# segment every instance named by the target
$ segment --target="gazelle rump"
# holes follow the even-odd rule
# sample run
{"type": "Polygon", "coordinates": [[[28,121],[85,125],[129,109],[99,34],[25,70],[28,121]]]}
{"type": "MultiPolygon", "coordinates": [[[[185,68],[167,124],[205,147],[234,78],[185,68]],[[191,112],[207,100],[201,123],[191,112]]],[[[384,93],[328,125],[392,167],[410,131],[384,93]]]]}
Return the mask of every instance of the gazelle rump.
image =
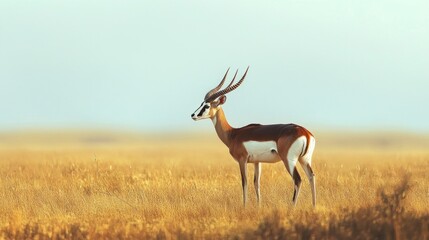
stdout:
{"type": "Polygon", "coordinates": [[[219,91],[226,79],[229,69],[228,69],[220,83],[213,89],[207,93],[202,104],[191,116],[193,120],[198,120],[210,118],[213,123],[218,136],[223,143],[228,147],[231,155],[239,164],[242,179],[243,201],[245,206],[247,199],[247,163],[255,163],[254,182],[258,203],[261,201],[260,190],[261,163],[273,163],[282,161],[292,178],[294,183],[293,204],[296,205],[301,185],[301,178],[296,168],[297,162],[301,164],[309,180],[312,193],[312,202],[314,207],[316,204],[316,195],[315,176],[311,167],[312,156],[315,146],[315,139],[311,133],[305,128],[295,124],[278,124],[270,125],[252,124],[239,128],[235,128],[231,127],[226,118],[222,106],[226,101],[226,94],[234,90],[241,85],[245,78],[249,68],[247,68],[243,76],[237,83],[233,84],[239,70],[237,70],[230,84],[224,89],[219,91]]]}

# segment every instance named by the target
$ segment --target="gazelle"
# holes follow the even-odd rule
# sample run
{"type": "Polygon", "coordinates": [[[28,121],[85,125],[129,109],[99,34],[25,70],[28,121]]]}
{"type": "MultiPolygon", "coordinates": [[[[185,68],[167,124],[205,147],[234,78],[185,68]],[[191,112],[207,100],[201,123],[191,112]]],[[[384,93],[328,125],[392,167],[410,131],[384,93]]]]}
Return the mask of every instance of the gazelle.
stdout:
{"type": "Polygon", "coordinates": [[[315,139],[311,133],[303,127],[293,124],[280,124],[270,125],[252,124],[239,128],[234,128],[230,126],[221,107],[226,101],[226,94],[234,90],[241,85],[245,78],[249,68],[249,66],[242,77],[237,83],[233,85],[235,79],[237,75],[237,70],[230,84],[224,89],[219,91],[226,79],[229,69],[226,72],[220,83],[206,94],[204,100],[196,111],[191,116],[193,120],[211,119],[213,123],[218,136],[223,143],[228,147],[231,155],[239,164],[241,174],[243,194],[243,202],[246,206],[247,196],[247,163],[252,163],[255,165],[254,180],[254,185],[258,203],[260,203],[260,187],[261,163],[274,163],[282,160],[287,170],[292,177],[294,183],[293,204],[296,205],[301,185],[301,178],[296,168],[297,161],[299,161],[305,172],[310,182],[312,194],[312,202],[314,207],[316,204],[316,195],[315,176],[311,167],[312,156],[315,146],[315,139]]]}

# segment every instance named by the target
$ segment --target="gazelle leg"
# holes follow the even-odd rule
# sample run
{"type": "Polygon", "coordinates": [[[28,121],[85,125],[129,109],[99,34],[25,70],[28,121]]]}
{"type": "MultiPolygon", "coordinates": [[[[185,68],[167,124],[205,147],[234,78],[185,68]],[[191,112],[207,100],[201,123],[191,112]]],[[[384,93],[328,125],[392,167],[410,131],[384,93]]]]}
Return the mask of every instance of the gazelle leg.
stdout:
{"type": "Polygon", "coordinates": [[[261,168],[262,164],[260,162],[256,162],[255,164],[254,181],[254,185],[256,193],[258,204],[259,204],[261,199],[260,196],[260,184],[261,168]]]}
{"type": "Polygon", "coordinates": [[[240,170],[241,174],[242,181],[243,199],[243,203],[245,207],[247,200],[247,161],[239,161],[240,170]]]}
{"type": "Polygon", "coordinates": [[[293,201],[293,205],[296,206],[297,200],[299,195],[301,184],[301,178],[296,168],[295,168],[292,175],[294,183],[294,192],[292,200],[293,201]]]}
{"type": "Polygon", "coordinates": [[[310,181],[311,188],[312,194],[312,199],[313,207],[317,206],[316,205],[316,181],[315,176],[311,168],[311,166],[309,166],[309,168],[311,172],[312,175],[310,181]]]}
{"type": "Polygon", "coordinates": [[[301,184],[301,178],[296,168],[297,158],[288,158],[284,160],[283,161],[287,170],[292,177],[292,178],[294,182],[294,192],[292,200],[295,207],[295,205],[296,205],[300,190],[301,184]]]}
{"type": "Polygon", "coordinates": [[[301,162],[301,164],[309,180],[311,188],[312,194],[312,199],[313,207],[317,206],[316,205],[316,185],[315,174],[314,174],[310,164],[301,162]]]}

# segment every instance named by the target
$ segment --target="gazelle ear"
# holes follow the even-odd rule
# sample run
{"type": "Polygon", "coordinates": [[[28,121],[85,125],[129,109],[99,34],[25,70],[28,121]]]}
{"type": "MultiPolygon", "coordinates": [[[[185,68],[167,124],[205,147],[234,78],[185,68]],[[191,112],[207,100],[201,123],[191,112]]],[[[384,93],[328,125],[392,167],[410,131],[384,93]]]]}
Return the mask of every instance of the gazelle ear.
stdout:
{"type": "Polygon", "coordinates": [[[223,105],[226,101],[226,97],[227,96],[223,95],[219,98],[219,104],[217,105],[223,105]]]}
{"type": "Polygon", "coordinates": [[[221,105],[223,105],[226,101],[226,97],[227,96],[223,95],[222,96],[217,99],[217,100],[212,102],[212,106],[216,108],[221,105]]]}

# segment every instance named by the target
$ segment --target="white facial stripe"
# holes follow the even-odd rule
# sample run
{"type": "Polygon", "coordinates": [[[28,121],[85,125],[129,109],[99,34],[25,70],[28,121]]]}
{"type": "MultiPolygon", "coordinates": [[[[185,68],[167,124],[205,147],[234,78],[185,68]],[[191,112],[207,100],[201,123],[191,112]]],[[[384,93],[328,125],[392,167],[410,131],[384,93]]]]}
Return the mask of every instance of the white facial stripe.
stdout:
{"type": "Polygon", "coordinates": [[[265,162],[272,163],[277,162],[281,160],[278,154],[277,145],[275,141],[265,141],[261,142],[257,141],[246,141],[248,142],[243,142],[243,144],[249,156],[249,162],[265,162]]]}
{"type": "Polygon", "coordinates": [[[198,120],[208,118],[209,116],[210,108],[210,104],[208,103],[203,102],[198,109],[194,112],[193,116],[194,120],[198,120]]]}
{"type": "Polygon", "coordinates": [[[202,107],[204,103],[204,102],[195,110],[194,115],[197,115],[200,110],[202,107]]]}
{"type": "Polygon", "coordinates": [[[205,115],[205,114],[210,107],[207,105],[203,105],[201,108],[201,109],[198,114],[197,116],[200,117],[204,115],[205,115]]]}

